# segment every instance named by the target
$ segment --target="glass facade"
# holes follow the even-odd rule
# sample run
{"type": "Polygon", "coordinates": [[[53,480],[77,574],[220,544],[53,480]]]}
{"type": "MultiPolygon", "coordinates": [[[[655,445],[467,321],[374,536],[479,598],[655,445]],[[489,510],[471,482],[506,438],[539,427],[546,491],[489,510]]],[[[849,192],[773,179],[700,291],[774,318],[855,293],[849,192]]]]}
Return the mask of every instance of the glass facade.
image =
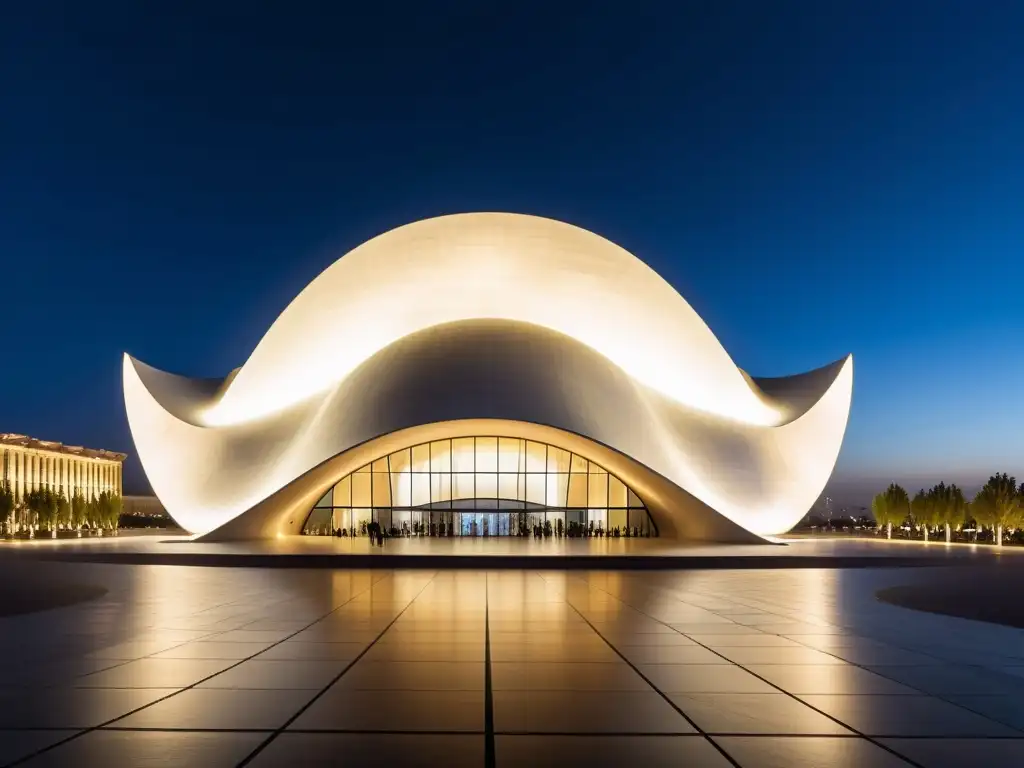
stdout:
{"type": "Polygon", "coordinates": [[[358,536],[367,534],[367,525],[374,521],[392,535],[467,536],[657,536],[657,531],[643,502],[630,488],[599,465],[571,452],[549,445],[522,439],[484,436],[439,440],[402,449],[370,463],[338,481],[313,508],[303,528],[305,534],[358,536]]]}

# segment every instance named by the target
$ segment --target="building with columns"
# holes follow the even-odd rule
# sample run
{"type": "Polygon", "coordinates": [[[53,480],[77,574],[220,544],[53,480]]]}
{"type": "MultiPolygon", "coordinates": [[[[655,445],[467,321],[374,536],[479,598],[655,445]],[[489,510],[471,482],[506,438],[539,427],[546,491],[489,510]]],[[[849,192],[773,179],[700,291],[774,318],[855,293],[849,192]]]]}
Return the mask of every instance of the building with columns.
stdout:
{"type": "Polygon", "coordinates": [[[0,482],[8,482],[17,501],[24,499],[26,493],[42,487],[49,487],[70,499],[77,491],[87,498],[93,498],[106,491],[122,495],[122,464],[126,457],[124,453],[66,445],[59,442],[41,440],[18,434],[0,433],[0,482]]]}

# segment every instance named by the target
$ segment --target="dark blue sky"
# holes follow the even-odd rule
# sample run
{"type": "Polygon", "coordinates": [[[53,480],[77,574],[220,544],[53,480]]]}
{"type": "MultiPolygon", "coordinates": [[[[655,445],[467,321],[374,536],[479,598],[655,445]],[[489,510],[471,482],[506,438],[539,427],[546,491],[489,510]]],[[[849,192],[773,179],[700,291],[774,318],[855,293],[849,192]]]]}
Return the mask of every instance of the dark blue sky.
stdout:
{"type": "MultiPolygon", "coordinates": [[[[659,270],[703,316],[739,364],[757,376],[803,372],[853,351],[856,359],[854,409],[836,478],[841,485],[865,477],[968,482],[998,469],[1024,476],[1024,145],[1024,4],[962,0],[739,2],[382,3],[346,12],[346,3],[119,3],[35,1],[5,7],[0,33],[0,292],[4,296],[0,430],[132,452],[119,392],[122,350],[158,367],[190,375],[220,375],[241,364],[275,317],[303,286],[345,251],[381,231],[422,217],[468,210],[517,210],[566,220],[612,238],[659,270]]],[[[144,484],[138,464],[131,464],[128,485],[144,484]]]]}

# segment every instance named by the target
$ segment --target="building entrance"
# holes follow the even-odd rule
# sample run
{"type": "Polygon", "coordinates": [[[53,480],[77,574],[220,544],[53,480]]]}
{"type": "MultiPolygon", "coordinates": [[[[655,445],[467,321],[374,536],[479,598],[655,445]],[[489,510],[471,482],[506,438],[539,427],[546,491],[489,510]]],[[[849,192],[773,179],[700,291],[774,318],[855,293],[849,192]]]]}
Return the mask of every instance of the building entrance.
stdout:
{"type": "Polygon", "coordinates": [[[642,500],[623,482],[596,463],[558,447],[517,438],[491,437],[445,439],[406,448],[372,462],[339,480],[312,509],[303,529],[304,534],[363,536],[372,521],[379,524],[387,536],[469,537],[522,536],[548,537],[627,536],[657,536],[657,531],[642,500]]]}

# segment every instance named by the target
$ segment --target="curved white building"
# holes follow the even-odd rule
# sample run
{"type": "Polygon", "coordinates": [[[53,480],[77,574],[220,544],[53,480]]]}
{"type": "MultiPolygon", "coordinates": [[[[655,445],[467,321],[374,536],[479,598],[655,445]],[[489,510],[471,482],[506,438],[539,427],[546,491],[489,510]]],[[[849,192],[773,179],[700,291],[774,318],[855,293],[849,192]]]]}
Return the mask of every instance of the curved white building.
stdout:
{"type": "Polygon", "coordinates": [[[154,491],[179,525],[209,541],[343,530],[358,535],[369,521],[436,535],[513,535],[547,523],[554,529],[741,542],[785,532],[808,511],[832,472],[845,430],[852,394],[852,357],[792,378],[756,379],[737,368],[714,335],[681,296],[638,258],[593,233],[556,221],[524,215],[481,213],[439,217],[400,227],[360,245],[323,272],[281,313],[244,365],[221,380],[188,379],[159,371],[125,355],[123,377],[127,415],[137,449],[154,491]]]}

